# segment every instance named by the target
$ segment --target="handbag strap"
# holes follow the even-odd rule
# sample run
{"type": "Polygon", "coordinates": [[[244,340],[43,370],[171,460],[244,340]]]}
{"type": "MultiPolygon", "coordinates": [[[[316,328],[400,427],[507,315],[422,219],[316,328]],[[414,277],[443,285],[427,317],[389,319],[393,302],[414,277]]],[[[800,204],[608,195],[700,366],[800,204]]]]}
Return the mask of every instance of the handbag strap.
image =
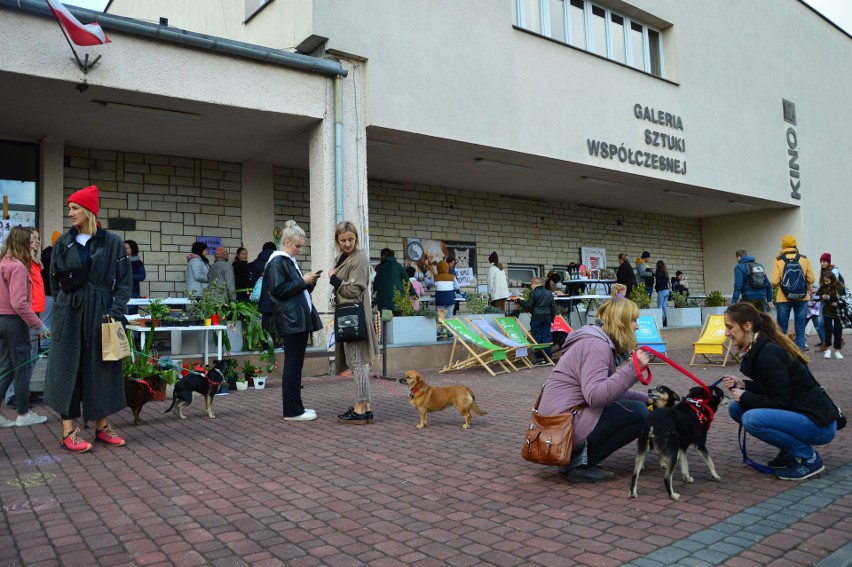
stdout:
{"type": "MultiPolygon", "coordinates": [[[[540,390],[533,408],[532,413],[538,413],[539,404],[543,394],[544,389],[547,384],[543,384],[540,390]]],[[[588,405],[585,403],[580,403],[570,408],[566,413],[574,413],[579,410],[584,408],[588,405]]]]}

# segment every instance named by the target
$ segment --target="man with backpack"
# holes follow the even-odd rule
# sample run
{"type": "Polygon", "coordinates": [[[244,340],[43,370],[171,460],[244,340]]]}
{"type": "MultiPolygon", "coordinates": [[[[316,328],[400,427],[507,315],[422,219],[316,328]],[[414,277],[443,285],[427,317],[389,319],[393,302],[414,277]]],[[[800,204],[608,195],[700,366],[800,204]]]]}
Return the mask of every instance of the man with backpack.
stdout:
{"type": "Polygon", "coordinates": [[[763,265],[757,262],[753,256],[748,255],[747,250],[741,249],[736,251],[737,264],[734,269],[734,288],[732,298],[732,303],[736,303],[740,300],[750,303],[763,313],[773,307],[772,296],[772,285],[763,265]]]}
{"type": "Polygon", "coordinates": [[[790,314],[792,310],[794,317],[795,341],[801,351],[806,351],[805,331],[808,315],[808,305],[811,287],[815,280],[815,276],[809,259],[798,252],[796,239],[791,235],[782,237],[781,252],[775,259],[771,285],[778,290],[775,304],[777,313],[777,321],[783,332],[787,332],[790,314]]]}

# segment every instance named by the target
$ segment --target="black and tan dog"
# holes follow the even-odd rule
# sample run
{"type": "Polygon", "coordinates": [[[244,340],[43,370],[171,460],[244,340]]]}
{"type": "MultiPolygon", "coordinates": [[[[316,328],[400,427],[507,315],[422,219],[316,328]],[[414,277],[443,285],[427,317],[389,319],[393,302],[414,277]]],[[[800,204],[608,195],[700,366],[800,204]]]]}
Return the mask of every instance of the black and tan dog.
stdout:
{"type": "Polygon", "coordinates": [[[488,414],[478,409],[473,392],[468,387],[461,385],[454,385],[439,387],[431,386],[425,382],[421,374],[414,370],[409,370],[398,382],[407,384],[410,390],[409,401],[418,411],[420,415],[420,422],[416,427],[420,429],[427,425],[427,413],[440,411],[454,405],[464,418],[465,422],[462,427],[466,429],[470,429],[471,413],[481,416],[488,414]]]}
{"type": "Polygon", "coordinates": [[[172,405],[164,413],[168,413],[173,410],[179,415],[180,419],[188,419],[181,410],[191,404],[193,400],[193,392],[197,393],[204,397],[206,408],[209,418],[215,419],[212,407],[214,397],[219,391],[225,381],[225,374],[228,368],[228,362],[224,360],[217,360],[212,368],[204,375],[192,371],[175,383],[172,405]]]}
{"type": "Polygon", "coordinates": [[[141,423],[140,413],[144,405],[151,400],[153,392],[162,392],[166,385],[158,373],[148,377],[144,380],[125,380],[125,387],[126,405],[132,410],[134,419],[133,424],[135,426],[141,423]]]}
{"type": "Polygon", "coordinates": [[[674,406],[681,399],[680,396],[667,386],[662,385],[650,388],[648,394],[650,401],[648,408],[650,412],[657,409],[674,406]]]}
{"type": "MultiPolygon", "coordinates": [[[[637,455],[629,493],[629,497],[633,498],[637,496],[638,479],[646,458],[652,448],[656,447],[660,455],[660,461],[664,471],[664,483],[671,500],[678,500],[681,496],[673,490],[672,480],[675,465],[680,461],[682,477],[685,483],[692,483],[693,479],[689,474],[686,450],[690,445],[694,445],[708,466],[711,478],[717,481],[721,480],[709,455],[705,446],[708,432],[716,411],[724,395],[721,389],[715,386],[710,387],[709,392],[700,386],[692,388],[684,399],[672,407],[662,407],[651,412],[639,435],[637,443],[637,455]]],[[[655,388],[648,392],[650,398],[655,388]]]]}

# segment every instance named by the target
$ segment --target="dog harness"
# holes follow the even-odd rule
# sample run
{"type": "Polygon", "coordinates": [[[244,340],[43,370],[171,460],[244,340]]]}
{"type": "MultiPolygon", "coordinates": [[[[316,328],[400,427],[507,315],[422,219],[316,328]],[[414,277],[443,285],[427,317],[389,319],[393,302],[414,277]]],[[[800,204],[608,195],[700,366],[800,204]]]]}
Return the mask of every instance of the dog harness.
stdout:
{"type": "Polygon", "coordinates": [[[715,412],[708,404],[708,399],[698,399],[687,397],[685,400],[690,408],[692,408],[696,413],[700,424],[705,430],[709,428],[714,418],[715,412]]]}
{"type": "Polygon", "coordinates": [[[413,399],[414,396],[420,389],[419,385],[418,387],[413,388],[410,390],[409,397],[411,399],[413,399]]]}
{"type": "Polygon", "coordinates": [[[135,382],[143,384],[148,390],[150,396],[154,396],[154,391],[150,384],[146,381],[142,379],[134,379],[135,382]]]}

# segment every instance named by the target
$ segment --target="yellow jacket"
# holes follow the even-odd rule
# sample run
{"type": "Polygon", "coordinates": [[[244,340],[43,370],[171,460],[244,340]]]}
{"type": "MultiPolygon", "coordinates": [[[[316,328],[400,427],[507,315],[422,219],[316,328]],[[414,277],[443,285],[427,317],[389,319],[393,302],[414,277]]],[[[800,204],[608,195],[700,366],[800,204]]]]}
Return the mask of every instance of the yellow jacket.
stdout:
{"type": "MultiPolygon", "coordinates": [[[[773,289],[777,290],[775,302],[780,303],[789,301],[780,288],[780,284],[785,264],[783,260],[776,257],[773,268],[773,272],[771,282],[773,289]]],[[[807,285],[808,295],[800,301],[809,301],[811,288],[815,280],[815,276],[809,259],[804,255],[800,255],[799,262],[804,273],[807,285]]],[[[779,256],[783,255],[792,260],[798,252],[796,247],[782,249],[779,256]]]]}

